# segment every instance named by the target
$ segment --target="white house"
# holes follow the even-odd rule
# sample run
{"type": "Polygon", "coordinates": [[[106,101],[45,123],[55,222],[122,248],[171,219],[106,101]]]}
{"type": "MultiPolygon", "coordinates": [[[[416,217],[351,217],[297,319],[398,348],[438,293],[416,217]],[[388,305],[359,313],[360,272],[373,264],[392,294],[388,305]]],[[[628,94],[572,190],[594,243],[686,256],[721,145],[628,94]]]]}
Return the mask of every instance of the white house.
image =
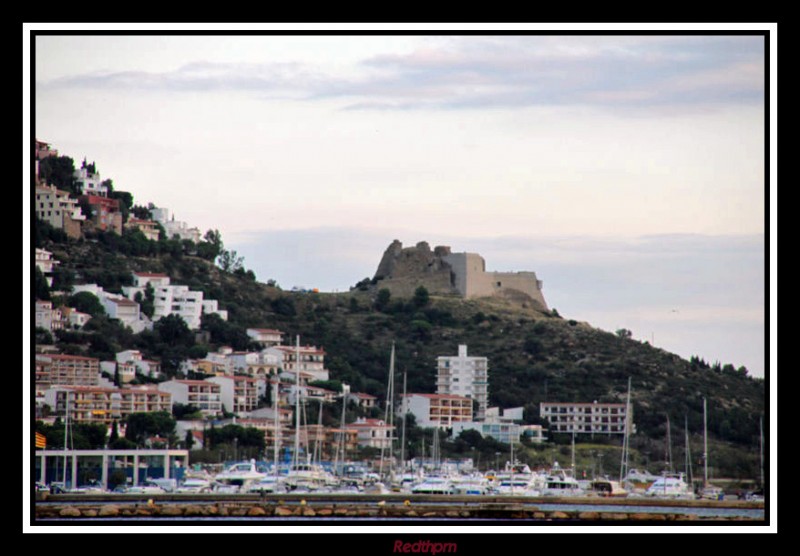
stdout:
{"type": "Polygon", "coordinates": [[[325,381],[329,380],[329,371],[325,368],[324,361],[325,353],[323,349],[313,346],[287,346],[280,345],[270,347],[263,351],[267,353],[276,355],[280,357],[282,361],[282,369],[288,373],[293,373],[297,370],[307,373],[313,376],[313,380],[320,381],[325,381]],[[299,355],[299,364],[297,363],[299,355]]]}
{"type": "Polygon", "coordinates": [[[361,446],[375,448],[390,448],[392,439],[394,438],[395,426],[386,424],[383,420],[359,418],[354,422],[347,425],[347,429],[353,429],[357,430],[358,445],[361,446]]]}
{"type": "Polygon", "coordinates": [[[153,324],[141,314],[139,304],[121,295],[106,292],[96,284],[84,284],[80,285],[74,285],[72,289],[73,294],[83,292],[87,292],[96,296],[100,302],[109,318],[118,320],[124,325],[130,327],[134,333],[138,333],[145,329],[151,328],[153,324]]]}
{"type": "Polygon", "coordinates": [[[259,343],[266,347],[282,344],[283,338],[283,331],[272,329],[248,328],[246,332],[249,337],[255,342],[259,343]]]}
{"type": "Polygon", "coordinates": [[[37,248],[35,250],[35,263],[36,265],[45,277],[48,287],[52,287],[53,279],[52,273],[56,265],[61,264],[52,258],[52,253],[43,249],[37,248]]]}
{"type": "Polygon", "coordinates": [[[195,227],[191,228],[184,222],[179,221],[175,221],[173,214],[171,217],[169,209],[165,208],[151,207],[150,210],[152,216],[155,221],[162,225],[169,239],[173,239],[176,235],[179,239],[192,241],[195,243],[199,242],[201,238],[201,234],[199,229],[195,227]]]}
{"type": "Polygon", "coordinates": [[[154,378],[160,374],[160,362],[144,359],[141,353],[137,350],[127,350],[125,351],[116,353],[116,361],[119,363],[126,363],[134,365],[137,371],[141,374],[154,378]]]}
{"type": "Polygon", "coordinates": [[[190,290],[186,285],[171,285],[169,276],[162,274],[135,272],[133,276],[135,286],[122,288],[128,299],[134,300],[139,293],[143,298],[146,294],[147,286],[150,285],[153,289],[154,297],[153,302],[154,310],[152,320],[156,321],[169,315],[176,315],[182,318],[190,329],[195,330],[199,329],[204,308],[208,306],[209,312],[217,312],[223,319],[227,319],[227,312],[219,310],[216,305],[216,300],[203,300],[203,292],[190,290]]]}
{"type": "Polygon", "coordinates": [[[99,173],[91,173],[88,168],[83,167],[76,170],[74,174],[75,179],[80,191],[84,195],[93,195],[103,197],[108,197],[108,187],[103,184],[99,173]]]}

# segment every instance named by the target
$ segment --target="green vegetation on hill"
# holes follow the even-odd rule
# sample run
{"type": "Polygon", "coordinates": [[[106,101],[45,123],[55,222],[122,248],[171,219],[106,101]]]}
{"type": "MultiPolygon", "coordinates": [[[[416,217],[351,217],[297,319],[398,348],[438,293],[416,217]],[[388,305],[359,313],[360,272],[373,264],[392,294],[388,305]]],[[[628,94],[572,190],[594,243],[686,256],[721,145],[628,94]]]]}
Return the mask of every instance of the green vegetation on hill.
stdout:
{"type": "MultiPolygon", "coordinates": [[[[153,331],[136,335],[99,314],[85,330],[57,333],[57,345],[69,353],[82,353],[107,359],[113,352],[130,348],[142,350],[147,358],[159,358],[167,375],[176,373],[181,358],[202,356],[222,345],[248,349],[247,327],[279,328],[290,343],[299,334],[302,343],[323,346],[331,379],[349,384],[352,390],[385,398],[391,344],[396,346],[396,392],[401,392],[404,374],[409,392],[435,392],[436,357],[457,354],[458,344],[466,344],[470,354],[489,358],[489,404],[505,408],[523,406],[527,423],[539,423],[539,404],[544,401],[587,402],[625,402],[629,377],[637,433],[631,440],[635,463],[646,464],[663,461],[667,452],[667,418],[672,424],[673,461],[681,464],[684,422],[695,446],[702,446],[703,398],[708,399],[708,423],[713,457],[720,474],[738,477],[757,477],[759,461],[759,422],[765,411],[765,383],[730,365],[709,364],[699,358],[685,359],[630,338],[624,331],[608,332],[559,316],[557,311],[544,312],[521,308],[500,300],[469,300],[431,295],[421,290],[408,299],[395,298],[386,291],[356,288],[347,293],[285,292],[256,281],[252,271],[245,271],[234,251],[229,254],[227,271],[213,264],[214,259],[197,255],[213,251],[218,255],[224,251],[220,237],[207,234],[201,248],[175,240],[152,242],[142,238],[99,233],[84,240],[70,240],[37,221],[36,246],[48,249],[59,262],[50,295],[75,283],[94,282],[112,292],[131,282],[132,271],[166,273],[175,284],[184,284],[218,301],[230,316],[227,322],[213,316],[204,318],[201,338],[174,322],[161,322],[153,331]]],[[[520,452],[532,461],[544,456],[543,448],[522,445],[520,452]]],[[[452,449],[493,451],[469,438],[452,449]]],[[[579,442],[597,441],[612,451],[620,439],[578,438],[579,442]]],[[[569,442],[567,435],[547,434],[554,443],[569,442]]]]}

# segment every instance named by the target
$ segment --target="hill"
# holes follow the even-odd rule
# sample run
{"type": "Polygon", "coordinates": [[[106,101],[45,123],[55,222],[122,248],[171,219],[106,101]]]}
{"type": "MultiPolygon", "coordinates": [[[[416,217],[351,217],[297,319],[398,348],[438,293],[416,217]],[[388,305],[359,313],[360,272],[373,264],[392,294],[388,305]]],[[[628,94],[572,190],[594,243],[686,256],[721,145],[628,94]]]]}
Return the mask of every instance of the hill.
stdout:
{"type": "MultiPolygon", "coordinates": [[[[527,423],[539,422],[539,404],[544,401],[625,402],[629,377],[637,433],[631,441],[637,463],[650,465],[664,460],[669,448],[666,441],[668,418],[673,426],[672,445],[683,445],[683,435],[675,433],[685,424],[695,446],[702,446],[703,398],[708,402],[708,424],[717,475],[757,478],[759,462],[759,425],[765,409],[765,383],[730,365],[709,364],[699,358],[685,359],[626,336],[623,331],[612,333],[558,315],[533,304],[527,307],[499,297],[466,299],[451,295],[401,296],[381,288],[354,288],[348,293],[287,292],[256,281],[253,274],[242,269],[227,272],[198,256],[185,243],[154,249],[148,254],[124,254],[104,233],[79,241],[37,233],[37,247],[48,249],[59,262],[53,290],[67,287],[72,283],[95,282],[111,292],[130,282],[132,271],[158,272],[218,300],[229,316],[227,324],[211,319],[204,325],[206,337],[168,342],[156,332],[134,335],[101,318],[85,332],[59,335],[54,340],[62,350],[106,358],[116,350],[139,348],[149,357],[161,359],[166,372],[175,372],[180,357],[199,357],[225,343],[239,349],[247,347],[246,327],[280,328],[289,339],[299,335],[302,343],[324,347],[332,380],[348,383],[352,389],[385,398],[391,343],[396,343],[396,376],[407,375],[408,392],[435,392],[436,357],[456,354],[459,344],[469,345],[469,353],[489,358],[489,404],[503,408],[523,406],[527,423]]],[[[578,438],[613,447],[620,440],[578,438]]],[[[682,449],[675,447],[672,461],[681,462],[682,449]]],[[[552,434],[555,443],[567,443],[572,439],[552,434]]]]}

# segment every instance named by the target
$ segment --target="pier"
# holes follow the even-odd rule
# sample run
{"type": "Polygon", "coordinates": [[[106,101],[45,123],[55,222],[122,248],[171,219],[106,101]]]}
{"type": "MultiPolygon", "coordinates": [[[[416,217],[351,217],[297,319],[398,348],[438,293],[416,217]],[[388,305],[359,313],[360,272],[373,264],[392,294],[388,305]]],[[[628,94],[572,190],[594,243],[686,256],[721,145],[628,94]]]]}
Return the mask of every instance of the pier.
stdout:
{"type": "Polygon", "coordinates": [[[90,522],[94,519],[117,520],[132,518],[159,520],[184,520],[217,518],[270,521],[299,520],[372,520],[440,522],[458,520],[526,522],[618,523],[693,522],[726,521],[764,523],[764,502],[737,500],[667,500],[647,498],[547,497],[406,495],[333,494],[223,495],[168,494],[148,495],[110,494],[80,494],[76,495],[39,493],[34,508],[36,523],[70,519],[90,522]]]}

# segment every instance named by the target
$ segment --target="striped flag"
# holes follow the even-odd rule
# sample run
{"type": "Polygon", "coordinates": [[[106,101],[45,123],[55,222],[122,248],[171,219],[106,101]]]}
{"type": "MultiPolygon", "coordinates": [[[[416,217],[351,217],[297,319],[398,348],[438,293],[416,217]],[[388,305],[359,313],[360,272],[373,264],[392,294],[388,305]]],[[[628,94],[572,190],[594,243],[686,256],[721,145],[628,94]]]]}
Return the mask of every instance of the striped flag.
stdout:
{"type": "Polygon", "coordinates": [[[35,432],[35,442],[36,448],[46,448],[46,436],[39,432],[35,432]]]}

